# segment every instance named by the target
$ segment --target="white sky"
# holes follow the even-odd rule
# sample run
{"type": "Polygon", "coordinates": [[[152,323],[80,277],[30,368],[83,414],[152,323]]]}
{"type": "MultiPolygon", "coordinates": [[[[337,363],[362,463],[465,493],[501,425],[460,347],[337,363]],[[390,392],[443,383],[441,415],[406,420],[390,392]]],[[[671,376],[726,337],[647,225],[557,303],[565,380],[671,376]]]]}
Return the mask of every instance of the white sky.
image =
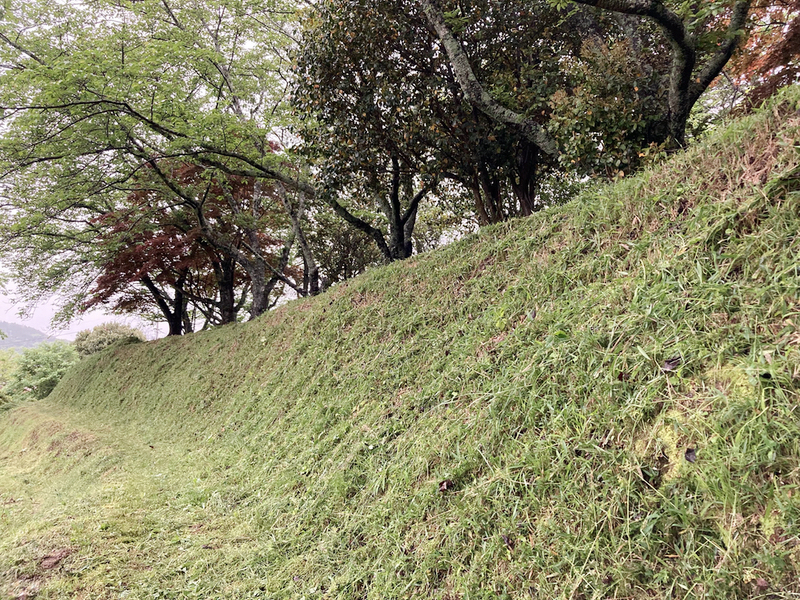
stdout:
{"type": "Polygon", "coordinates": [[[85,329],[89,329],[106,322],[115,322],[140,328],[150,340],[166,335],[167,329],[165,324],[157,325],[142,322],[133,316],[111,315],[98,310],[89,312],[80,319],[74,320],[66,330],[56,330],[52,329],[50,322],[56,311],[55,307],[49,304],[40,305],[29,317],[23,318],[17,314],[21,306],[14,306],[10,298],[0,292],[0,321],[15,323],[32,327],[54,338],[73,340],[78,332],[85,329]]]}

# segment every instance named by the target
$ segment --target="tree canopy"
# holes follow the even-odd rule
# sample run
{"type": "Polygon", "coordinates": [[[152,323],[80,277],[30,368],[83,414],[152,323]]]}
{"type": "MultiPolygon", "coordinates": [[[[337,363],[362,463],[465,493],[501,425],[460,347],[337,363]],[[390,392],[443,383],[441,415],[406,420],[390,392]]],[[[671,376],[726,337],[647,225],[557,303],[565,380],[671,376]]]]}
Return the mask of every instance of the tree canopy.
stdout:
{"type": "MultiPolygon", "coordinates": [[[[659,46],[662,52],[668,49],[671,65],[664,78],[667,90],[667,102],[661,117],[665,125],[663,140],[675,146],[683,146],[685,142],[685,129],[691,110],[701,95],[721,72],[742,40],[752,2],[748,0],[727,1],[723,0],[700,3],[674,2],[670,3],[659,0],[551,0],[550,4],[560,9],[583,5],[622,15],[645,19],[657,25],[663,39],[650,41],[659,46]]],[[[476,73],[468,57],[455,35],[444,11],[437,0],[420,0],[430,25],[436,32],[449,57],[462,88],[472,104],[477,106],[496,121],[506,123],[518,129],[533,143],[551,155],[558,154],[557,143],[543,126],[529,115],[504,105],[487,92],[476,73]]],[[[633,45],[642,38],[640,28],[635,25],[626,27],[623,23],[623,36],[633,45]]],[[[592,33],[586,29],[575,32],[581,37],[592,33]]]]}
{"type": "Polygon", "coordinates": [[[263,314],[284,297],[316,294],[375,263],[403,259],[477,226],[526,215],[565,200],[588,178],[615,177],[635,169],[656,150],[684,147],[690,112],[726,66],[763,87],[794,80],[794,24],[783,28],[784,41],[753,24],[790,20],[796,6],[756,5],[749,0],[686,3],[675,0],[399,0],[323,0],[309,4],[285,0],[88,0],[82,3],[6,0],[0,13],[0,253],[29,303],[58,293],[62,322],[97,304],[167,320],[171,335],[263,314]],[[741,42],[750,28],[757,32],[746,46],[741,42]]]}
{"type": "MultiPolygon", "coordinates": [[[[291,249],[299,224],[263,220],[264,215],[285,211],[274,189],[276,180],[295,183],[298,175],[280,141],[291,119],[286,107],[287,85],[284,75],[294,7],[276,0],[196,2],[191,0],[123,2],[96,1],[78,4],[12,2],[5,10],[2,28],[3,71],[0,98],[5,131],[0,147],[7,198],[25,198],[24,207],[13,201],[5,205],[8,225],[2,233],[12,253],[17,278],[25,280],[32,294],[47,294],[56,285],[73,286],[70,306],[75,306],[99,271],[112,269],[97,254],[113,245],[113,233],[120,233],[121,216],[137,211],[134,224],[140,236],[161,226],[166,214],[181,209],[187,236],[201,236],[208,252],[225,255],[211,264],[221,268],[231,257],[250,277],[252,315],[268,310],[273,277],[291,285],[279,261],[262,244],[264,234],[291,249]],[[204,186],[203,175],[188,181],[186,168],[250,180],[248,199],[231,193],[223,219],[218,202],[208,201],[209,186],[204,186]],[[160,197],[161,205],[142,210],[142,199],[160,197]],[[41,254],[51,257],[45,269],[36,264],[41,254]],[[239,236],[228,234],[235,221],[239,236]]],[[[152,260],[169,260],[164,251],[176,252],[175,242],[146,250],[163,256],[152,260]]],[[[215,196],[225,196],[225,185],[215,188],[215,196]]],[[[231,320],[231,306],[227,306],[222,321],[231,320]]]]}

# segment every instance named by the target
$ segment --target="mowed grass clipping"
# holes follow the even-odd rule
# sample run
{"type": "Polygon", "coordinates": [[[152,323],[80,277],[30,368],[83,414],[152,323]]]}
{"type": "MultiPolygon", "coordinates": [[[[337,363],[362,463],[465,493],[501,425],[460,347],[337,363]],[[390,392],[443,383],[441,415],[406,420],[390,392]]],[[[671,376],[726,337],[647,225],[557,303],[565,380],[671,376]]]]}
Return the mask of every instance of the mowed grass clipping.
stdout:
{"type": "Polygon", "coordinates": [[[488,229],[439,251],[373,271],[313,299],[293,302],[254,322],[110,351],[81,361],[46,402],[15,406],[0,417],[0,589],[12,597],[66,598],[483,599],[800,598],[800,236],[800,88],[791,88],[759,113],[734,123],[686,153],[636,177],[588,192],[566,206],[488,229]]]}

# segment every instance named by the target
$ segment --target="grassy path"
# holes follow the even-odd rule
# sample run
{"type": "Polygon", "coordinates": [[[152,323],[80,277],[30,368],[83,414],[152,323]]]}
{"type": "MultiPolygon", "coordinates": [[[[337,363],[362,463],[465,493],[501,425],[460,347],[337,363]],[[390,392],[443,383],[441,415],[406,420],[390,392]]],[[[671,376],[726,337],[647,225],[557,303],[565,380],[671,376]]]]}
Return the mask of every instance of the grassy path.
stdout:
{"type": "Polygon", "coordinates": [[[207,456],[198,461],[189,449],[173,443],[136,437],[134,432],[104,428],[65,408],[41,403],[15,408],[0,417],[0,597],[158,598],[161,590],[170,590],[170,597],[193,598],[252,596],[258,590],[258,575],[250,565],[256,552],[251,529],[237,518],[236,508],[226,505],[219,491],[223,485],[230,494],[233,486],[207,456]]]}

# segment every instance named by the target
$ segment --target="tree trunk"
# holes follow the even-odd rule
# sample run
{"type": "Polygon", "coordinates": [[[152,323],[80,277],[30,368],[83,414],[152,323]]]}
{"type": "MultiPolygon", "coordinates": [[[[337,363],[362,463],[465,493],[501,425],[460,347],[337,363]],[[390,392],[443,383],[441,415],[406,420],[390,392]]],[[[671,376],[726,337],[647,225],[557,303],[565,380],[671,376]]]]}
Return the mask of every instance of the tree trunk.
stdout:
{"type": "Polygon", "coordinates": [[[476,77],[466,54],[448,26],[437,0],[419,0],[422,6],[429,24],[438,36],[448,57],[459,85],[468,101],[496,122],[505,124],[513,127],[550,157],[557,158],[559,154],[557,143],[543,127],[532,118],[511,110],[499,104],[482,86],[476,77]]]}
{"type": "Polygon", "coordinates": [[[536,197],[538,190],[538,149],[530,143],[522,142],[517,150],[516,165],[516,177],[511,176],[511,187],[519,206],[519,216],[529,216],[539,208],[536,204],[536,197]]]}
{"type": "Polygon", "coordinates": [[[672,50],[672,66],[670,77],[668,105],[669,109],[669,138],[673,148],[684,147],[686,124],[693,106],[722,70],[743,38],[743,31],[753,0],[737,0],[731,11],[731,18],[724,39],[718,43],[715,51],[703,66],[696,73],[697,53],[697,36],[688,29],[679,14],[671,11],[659,0],[573,0],[579,3],[615,12],[649,18],[656,22],[668,39],[672,50]]]}
{"type": "Polygon", "coordinates": [[[479,226],[484,226],[490,223],[482,198],[480,185],[477,180],[477,176],[473,176],[472,181],[469,188],[473,196],[475,206],[475,210],[478,220],[479,226]]]}
{"type": "Polygon", "coordinates": [[[318,295],[320,292],[320,285],[319,268],[309,245],[302,226],[302,219],[305,208],[305,201],[304,192],[298,192],[298,204],[296,207],[292,205],[289,199],[285,188],[282,184],[278,183],[281,199],[285,209],[293,224],[294,232],[296,238],[303,258],[304,268],[303,294],[308,295],[318,295]]]}
{"type": "Polygon", "coordinates": [[[215,273],[219,295],[219,324],[226,324],[235,322],[237,318],[237,311],[235,293],[235,276],[236,262],[232,257],[226,256],[214,265],[215,273]]]}
{"type": "Polygon", "coordinates": [[[265,269],[251,268],[248,273],[250,277],[252,292],[252,300],[250,313],[251,319],[258,317],[269,310],[269,296],[275,284],[268,285],[269,281],[267,279],[265,269]]]}
{"type": "Polygon", "coordinates": [[[184,325],[183,316],[186,309],[185,302],[182,292],[179,291],[185,282],[186,274],[184,273],[179,277],[175,287],[175,298],[171,299],[155,285],[149,276],[145,276],[140,280],[145,286],[154,298],[168,325],[168,336],[172,336],[181,335],[184,331],[184,325]]]}
{"type": "Polygon", "coordinates": [[[484,199],[485,212],[487,213],[490,223],[498,223],[507,219],[503,209],[502,189],[498,180],[491,178],[485,166],[481,164],[478,171],[478,180],[484,199]]]}

